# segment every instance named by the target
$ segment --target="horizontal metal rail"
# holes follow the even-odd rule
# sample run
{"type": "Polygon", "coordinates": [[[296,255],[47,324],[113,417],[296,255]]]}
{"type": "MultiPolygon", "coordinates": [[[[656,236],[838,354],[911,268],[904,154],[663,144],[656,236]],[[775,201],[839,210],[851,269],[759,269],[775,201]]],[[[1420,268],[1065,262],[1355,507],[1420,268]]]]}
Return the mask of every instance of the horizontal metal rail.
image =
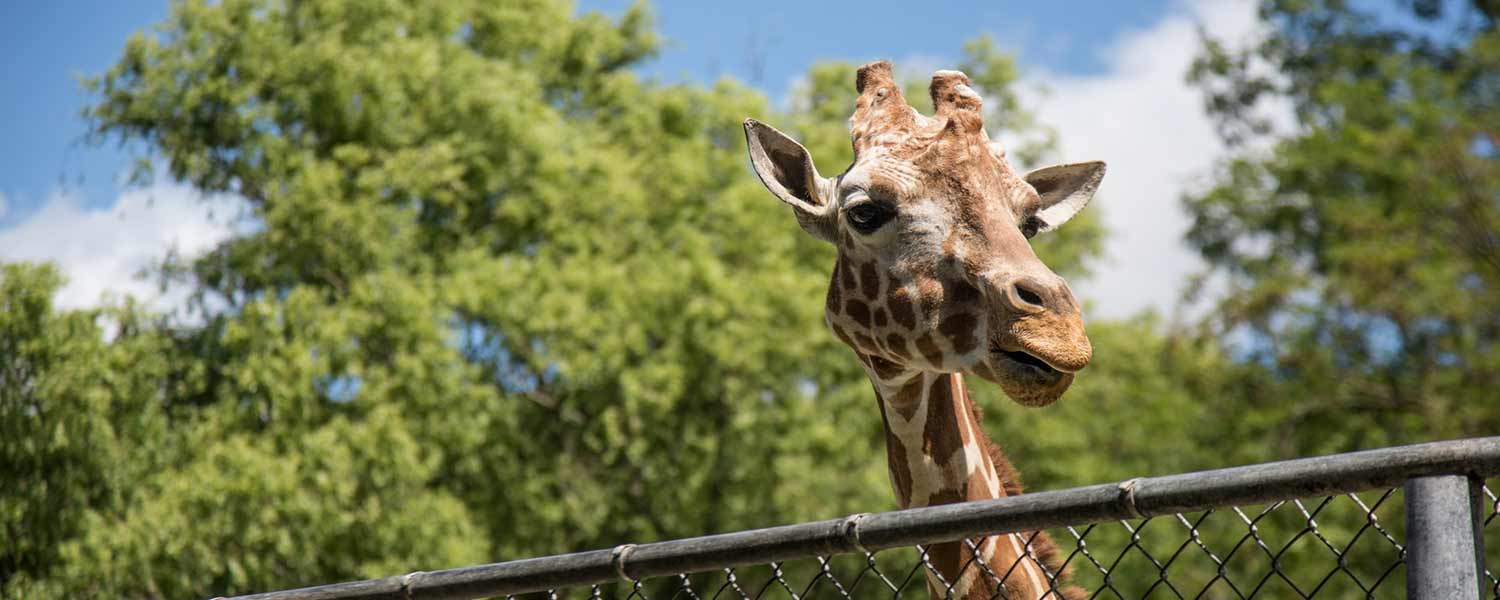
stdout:
{"type": "Polygon", "coordinates": [[[632,580],[818,556],[954,541],[966,538],[1168,514],[1395,487],[1414,477],[1433,475],[1466,475],[1480,478],[1500,475],[1500,436],[1438,442],[1157,477],[1143,477],[1118,482],[988,500],[847,517],[807,523],[552,556],[242,596],[234,600],[346,600],[471,599],[632,580]]]}

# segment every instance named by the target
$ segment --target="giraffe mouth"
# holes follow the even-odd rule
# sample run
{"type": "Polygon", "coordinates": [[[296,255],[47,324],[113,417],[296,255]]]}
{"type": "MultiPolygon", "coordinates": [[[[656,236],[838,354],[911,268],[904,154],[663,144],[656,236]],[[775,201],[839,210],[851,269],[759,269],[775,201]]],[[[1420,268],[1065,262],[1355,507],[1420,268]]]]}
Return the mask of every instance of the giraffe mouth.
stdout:
{"type": "Polygon", "coordinates": [[[1056,401],[1068,388],[1075,377],[1072,372],[1057,368],[1043,358],[1021,349],[1007,349],[992,341],[988,365],[991,369],[979,372],[981,376],[999,385],[1006,395],[1021,405],[1033,407],[1044,406],[1056,401]]]}
{"type": "Polygon", "coordinates": [[[992,346],[991,352],[1007,360],[1030,368],[1044,375],[1056,375],[1064,373],[1042,359],[1023,351],[1002,349],[997,346],[992,346]]]}

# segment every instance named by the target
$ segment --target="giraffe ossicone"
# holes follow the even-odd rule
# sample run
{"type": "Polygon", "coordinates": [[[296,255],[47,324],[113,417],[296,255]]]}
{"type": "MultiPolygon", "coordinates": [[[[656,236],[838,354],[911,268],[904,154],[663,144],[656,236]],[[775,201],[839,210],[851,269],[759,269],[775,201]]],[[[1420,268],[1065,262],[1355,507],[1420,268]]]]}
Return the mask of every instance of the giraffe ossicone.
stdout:
{"type": "MultiPolygon", "coordinates": [[[[744,122],[752,168],[770,192],[791,207],[803,230],[836,246],[837,256],[826,299],[825,319],[838,338],[853,349],[874,384],[884,419],[892,485],[903,508],[1020,494],[1021,487],[1008,461],[982,432],[979,414],[961,378],[969,374],[997,383],[1008,396],[1022,405],[1041,406],[1056,401],[1093,357],[1078,304],[1065,282],[1037,258],[1028,239],[1059,227],[1089,203],[1105,172],[1103,162],[1068,163],[1019,174],[1010,167],[1003,148],[984,131],[982,98],[966,74],[948,70],[935,72],[929,89],[935,114],[926,117],[908,105],[887,61],[861,66],[854,81],[859,94],[849,125],[856,159],[836,178],[819,175],[807,150],[787,135],[753,119],[744,122]]],[[[1051,544],[1045,537],[1011,535],[988,538],[975,545],[939,544],[928,550],[942,577],[928,577],[933,593],[958,597],[1059,598],[1079,593],[1050,562],[1051,544]],[[968,563],[978,551],[983,563],[1008,574],[1001,585],[968,563]]]]}

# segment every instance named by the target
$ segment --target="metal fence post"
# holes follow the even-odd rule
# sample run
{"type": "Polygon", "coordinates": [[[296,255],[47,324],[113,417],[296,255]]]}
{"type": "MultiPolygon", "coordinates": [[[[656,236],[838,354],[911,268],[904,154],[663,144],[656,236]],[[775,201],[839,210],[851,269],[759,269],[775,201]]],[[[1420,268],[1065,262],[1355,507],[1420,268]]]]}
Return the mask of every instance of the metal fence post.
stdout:
{"type": "Polygon", "coordinates": [[[1476,505],[1478,482],[1464,475],[1440,475],[1410,478],[1403,486],[1406,511],[1406,531],[1407,597],[1411,600],[1478,600],[1481,583],[1479,546],[1476,542],[1476,505]]]}

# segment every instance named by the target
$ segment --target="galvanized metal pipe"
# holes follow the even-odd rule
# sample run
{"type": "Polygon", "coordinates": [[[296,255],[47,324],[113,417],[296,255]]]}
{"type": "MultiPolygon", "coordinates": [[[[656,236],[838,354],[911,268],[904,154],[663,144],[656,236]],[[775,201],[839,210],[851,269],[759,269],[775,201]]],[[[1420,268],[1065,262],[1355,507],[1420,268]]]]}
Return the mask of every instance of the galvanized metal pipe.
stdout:
{"type": "Polygon", "coordinates": [[[1479,481],[1464,475],[1436,475],[1410,478],[1404,485],[1407,530],[1406,555],[1408,600],[1479,600],[1483,557],[1475,540],[1482,539],[1482,532],[1477,529],[1479,481]]]}
{"type": "Polygon", "coordinates": [[[1159,477],[1137,478],[1115,483],[1028,494],[999,499],[846,517],[839,519],[570,554],[237,597],[237,600],[332,600],[480,598],[685,573],[850,552],[946,542],[974,537],[1250,504],[1395,487],[1410,479],[1434,475],[1485,477],[1500,474],[1500,436],[1439,442],[1159,477]]]}

